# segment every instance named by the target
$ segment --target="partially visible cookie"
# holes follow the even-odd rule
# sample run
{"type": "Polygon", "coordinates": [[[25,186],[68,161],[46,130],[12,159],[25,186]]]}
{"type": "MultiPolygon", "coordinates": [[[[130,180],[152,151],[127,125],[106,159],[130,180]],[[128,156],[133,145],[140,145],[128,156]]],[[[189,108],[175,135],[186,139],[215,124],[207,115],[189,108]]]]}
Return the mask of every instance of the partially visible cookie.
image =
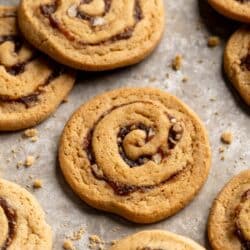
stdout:
{"type": "Polygon", "coordinates": [[[237,20],[243,22],[250,23],[250,1],[248,0],[208,0],[208,1],[212,7],[218,11],[221,14],[232,19],[237,20]]]}
{"type": "Polygon", "coordinates": [[[208,228],[208,233],[210,242],[214,250],[250,250],[250,169],[241,173],[233,178],[229,182],[223,189],[220,193],[215,200],[210,213],[208,228]]]}
{"type": "Polygon", "coordinates": [[[96,97],[85,104],[76,111],[66,126],[62,135],[59,152],[60,165],[66,179],[76,193],[90,205],[96,208],[118,214],[132,221],[142,223],[149,223],[161,220],[176,213],[191,201],[203,185],[208,175],[210,167],[210,149],[206,131],[201,121],[188,107],[175,97],[157,89],[145,88],[126,88],[108,92],[96,97]]]}
{"type": "Polygon", "coordinates": [[[68,70],[46,58],[28,44],[19,36],[16,24],[16,8],[0,6],[0,131],[10,131],[22,129],[34,126],[49,116],[58,106],[68,94],[73,86],[75,78],[72,71],[68,70]]]}
{"type": "Polygon", "coordinates": [[[151,231],[143,231],[127,237],[123,239],[116,242],[109,250],[206,250],[202,246],[190,239],[182,236],[165,231],[157,230],[153,230],[151,231]]]}
{"type": "Polygon", "coordinates": [[[228,77],[234,86],[238,91],[247,104],[250,105],[250,29],[246,27],[240,29],[234,33],[228,42],[225,50],[224,59],[224,65],[226,73],[228,77]]]}
{"type": "Polygon", "coordinates": [[[52,249],[52,235],[51,228],[46,224],[45,219],[44,213],[35,198],[27,191],[19,186],[15,184],[2,179],[0,179],[0,250],[16,250],[20,249],[27,250],[33,249],[38,250],[48,250],[52,249]]]}
{"type": "Polygon", "coordinates": [[[59,1],[49,0],[22,0],[19,9],[19,22],[22,32],[29,42],[59,62],[78,69],[93,71],[108,70],[137,63],[149,55],[155,48],[159,42],[163,32],[164,26],[164,8],[162,0],[100,0],[99,1],[87,0],[82,1],[76,0],[63,0],[59,1]]]}

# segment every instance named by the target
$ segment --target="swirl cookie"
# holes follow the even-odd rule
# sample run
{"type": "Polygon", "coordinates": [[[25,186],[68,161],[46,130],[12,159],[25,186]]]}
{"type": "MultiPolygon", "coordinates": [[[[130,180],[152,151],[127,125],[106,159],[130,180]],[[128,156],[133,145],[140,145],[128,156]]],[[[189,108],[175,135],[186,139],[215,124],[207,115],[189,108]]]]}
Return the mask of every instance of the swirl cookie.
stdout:
{"type": "Polygon", "coordinates": [[[241,173],[237,176],[232,179],[223,189],[215,200],[212,208],[210,214],[208,229],[209,239],[213,249],[218,250],[250,250],[250,170],[241,173]]]}
{"type": "Polygon", "coordinates": [[[132,221],[140,223],[149,223],[158,221],[174,214],[190,202],[205,182],[210,168],[210,149],[205,130],[199,119],[189,108],[176,98],[162,91],[148,88],[127,88],[105,93],[91,100],[77,110],[66,126],[62,135],[59,153],[60,165],[66,179],[73,189],[85,202],[96,208],[118,214],[132,221]]]}
{"type": "Polygon", "coordinates": [[[111,250],[166,250],[205,250],[205,249],[192,240],[188,238],[175,234],[166,231],[156,230],[151,231],[143,231],[127,237],[115,243],[110,249],[111,250]]]}
{"type": "Polygon", "coordinates": [[[21,249],[28,250],[32,249],[39,250],[48,250],[52,249],[52,233],[50,227],[46,224],[43,211],[40,206],[32,195],[27,191],[19,186],[15,184],[2,179],[0,179],[0,227],[1,231],[0,236],[0,250],[14,250],[21,249]]]}
{"type": "Polygon", "coordinates": [[[36,47],[56,60],[68,66],[83,70],[96,71],[107,70],[125,66],[137,63],[142,60],[151,53],[159,42],[163,32],[164,26],[164,9],[163,0],[71,0],[22,0],[19,9],[19,22],[21,30],[27,39],[36,47]]]}
{"type": "Polygon", "coordinates": [[[74,82],[74,74],[58,65],[45,59],[42,55],[28,45],[18,34],[16,23],[16,7],[6,7],[0,6],[0,131],[9,131],[22,129],[33,126],[45,119],[51,114],[68,94],[73,86],[74,82]]]}
{"type": "Polygon", "coordinates": [[[250,1],[248,0],[208,0],[208,1],[213,8],[221,14],[229,18],[243,22],[250,23],[250,1]]]}
{"type": "Polygon", "coordinates": [[[225,51],[224,59],[224,63],[225,71],[228,77],[234,86],[238,91],[247,104],[250,105],[250,29],[246,27],[240,29],[234,33],[228,42],[225,51]]]}

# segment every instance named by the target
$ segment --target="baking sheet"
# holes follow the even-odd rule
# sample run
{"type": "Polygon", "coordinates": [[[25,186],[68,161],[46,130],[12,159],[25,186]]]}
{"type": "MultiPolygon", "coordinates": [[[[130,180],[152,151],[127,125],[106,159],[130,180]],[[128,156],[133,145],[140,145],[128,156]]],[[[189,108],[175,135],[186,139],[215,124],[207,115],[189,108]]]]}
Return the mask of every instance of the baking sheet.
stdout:
{"type": "MultiPolygon", "coordinates": [[[[98,235],[107,242],[138,231],[148,229],[165,229],[187,236],[208,247],[206,236],[206,225],[210,206],[217,193],[230,178],[241,171],[250,167],[250,115],[249,108],[244,105],[224,77],[222,73],[222,59],[224,44],[228,37],[238,25],[221,17],[210,8],[205,0],[165,0],[166,16],[166,32],[160,45],[153,55],[138,65],[111,72],[101,73],[79,73],[77,83],[69,98],[69,102],[62,105],[52,117],[37,127],[39,131],[39,139],[35,144],[26,139],[22,139],[22,133],[16,133],[0,134],[0,172],[2,177],[15,182],[25,187],[36,196],[46,213],[48,223],[52,226],[54,234],[54,249],[62,249],[62,245],[65,235],[69,235],[83,227],[86,231],[81,240],[74,242],[76,249],[88,249],[88,236],[94,234],[98,235]],[[213,153],[213,158],[211,172],[208,180],[203,189],[191,204],[174,216],[162,222],[146,226],[136,225],[113,215],[98,211],[89,207],[74,194],[64,180],[60,171],[57,160],[57,151],[58,141],[64,125],[74,110],[93,96],[102,92],[122,86],[146,86],[157,87],[167,91],[177,96],[187,103],[203,120],[209,132],[213,153]],[[224,151],[225,161],[220,160],[221,156],[218,151],[221,145],[220,138],[221,133],[226,130],[232,131],[234,138],[233,143],[224,151]],[[29,154],[38,157],[33,167],[27,169],[23,168],[17,169],[16,164],[19,160],[24,161],[29,154]],[[184,58],[183,65],[180,71],[176,72],[170,68],[171,61],[176,54],[181,54],[184,58]],[[211,35],[221,35],[223,44],[213,49],[207,47],[207,38],[211,35]],[[43,187],[35,191],[30,187],[36,178],[43,179],[43,187]],[[189,80],[183,84],[182,78],[187,76],[189,80]]],[[[0,3],[7,5],[18,3],[18,1],[1,0],[0,3]]]]}

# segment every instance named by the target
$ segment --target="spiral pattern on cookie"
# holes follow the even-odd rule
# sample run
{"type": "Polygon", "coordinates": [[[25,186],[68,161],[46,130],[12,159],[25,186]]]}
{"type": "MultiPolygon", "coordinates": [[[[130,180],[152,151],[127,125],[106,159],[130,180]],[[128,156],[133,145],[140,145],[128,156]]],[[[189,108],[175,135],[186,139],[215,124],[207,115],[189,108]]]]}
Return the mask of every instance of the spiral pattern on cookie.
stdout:
{"type": "Polygon", "coordinates": [[[237,228],[236,232],[242,244],[246,249],[250,249],[250,189],[249,189],[243,193],[241,197],[241,201],[239,205],[236,208],[235,216],[236,220],[236,228],[237,228]]]}
{"type": "Polygon", "coordinates": [[[169,250],[173,249],[184,250],[206,250],[202,246],[190,239],[186,237],[175,234],[167,231],[157,230],[153,230],[149,231],[142,231],[119,240],[117,240],[109,250],[120,250],[124,249],[143,250],[169,250]]]}
{"type": "Polygon", "coordinates": [[[250,1],[248,0],[229,0],[225,1],[217,0],[210,0],[208,1],[211,5],[211,6],[221,14],[232,19],[240,21],[246,23],[250,23],[250,1]]]}
{"type": "Polygon", "coordinates": [[[59,65],[52,62],[47,59],[34,49],[19,35],[16,24],[16,7],[0,7],[0,23],[1,27],[0,32],[0,115],[0,130],[12,130],[12,126],[14,126],[13,130],[26,127],[21,122],[19,127],[16,123],[23,117],[27,116],[27,120],[23,122],[26,126],[31,126],[31,116],[36,117],[32,123],[35,124],[39,120],[43,119],[45,115],[49,115],[52,111],[58,105],[71,89],[73,85],[74,79],[73,73],[59,65]],[[47,113],[43,106],[51,106],[47,113]],[[61,93],[57,96],[58,88],[61,88],[61,93]],[[53,97],[54,101],[47,103],[53,97]]]}
{"type": "Polygon", "coordinates": [[[250,29],[247,27],[242,27],[233,34],[229,40],[226,47],[224,55],[224,61],[225,71],[229,79],[247,104],[250,105],[250,29]]]}
{"type": "Polygon", "coordinates": [[[39,1],[25,0],[21,2],[20,11],[20,24],[22,31],[30,42],[62,63],[81,69],[94,70],[102,70],[115,68],[135,63],[141,60],[145,57],[154,49],[158,42],[163,31],[163,5],[162,0],[153,1],[131,0],[73,0],[69,1],[61,0],[39,1]],[[41,36],[49,40],[46,41],[47,51],[44,45],[26,29],[27,25],[41,34],[41,36]]]}
{"type": "Polygon", "coordinates": [[[183,122],[176,119],[173,115],[168,113],[152,102],[140,101],[116,106],[104,113],[93,127],[89,134],[84,140],[86,144],[85,148],[90,162],[93,173],[96,177],[107,181],[118,195],[126,195],[132,192],[141,191],[152,188],[163,183],[183,170],[192,160],[190,155],[186,155],[181,160],[178,156],[184,144],[187,148],[191,146],[188,135],[184,134],[184,126],[183,122]],[[164,164],[172,165],[176,158],[180,161],[175,166],[158,174],[159,170],[163,168],[164,164]],[[119,170],[114,169],[118,165],[124,171],[120,177],[119,170]],[[144,176],[143,185],[137,181],[143,174],[144,176]],[[179,143],[183,145],[178,148],[179,143]],[[130,177],[133,172],[133,178],[130,177]],[[106,157],[102,157],[105,153],[106,157]]]}
{"type": "MultiPolygon", "coordinates": [[[[159,205],[162,209],[156,217],[166,217],[178,210],[193,197],[205,181],[209,168],[210,157],[208,144],[205,132],[199,120],[175,98],[161,91],[150,89],[126,89],[114,91],[96,98],[86,104],[75,113],[64,131],[60,153],[61,166],[65,176],[78,194],[86,201],[108,211],[113,210],[110,207],[106,208],[106,203],[109,199],[125,210],[129,202],[140,217],[140,203],[148,202],[148,212],[155,210],[153,201],[156,194],[159,194],[159,205]],[[103,197],[99,199],[98,205],[91,201],[88,192],[83,192],[81,187],[87,190],[94,186],[93,192],[99,195],[103,193],[103,197]],[[166,197],[176,190],[176,201],[163,208],[166,197]],[[190,189],[183,194],[173,188],[180,188],[182,182],[190,182],[190,189]],[[199,168],[201,172],[197,182],[192,179],[199,168]]],[[[122,211],[116,210],[120,214],[124,215],[122,211]]]]}
{"type": "Polygon", "coordinates": [[[0,250],[17,249],[52,249],[52,243],[51,230],[49,226],[45,223],[44,216],[43,212],[38,204],[32,196],[28,192],[17,185],[7,181],[0,179],[0,226],[1,230],[0,239],[0,250]]]}
{"type": "Polygon", "coordinates": [[[226,250],[232,249],[239,250],[246,250],[250,249],[250,171],[244,171],[237,176],[232,179],[224,188],[218,196],[215,201],[211,210],[209,222],[209,238],[212,245],[214,249],[221,249],[222,247],[226,250]]]}
{"type": "MultiPolygon", "coordinates": [[[[102,37],[98,39],[98,27],[100,31],[101,26],[107,25],[105,17],[108,19],[108,17],[112,11],[113,5],[120,5],[116,2],[111,0],[96,1],[73,1],[76,3],[69,3],[65,1],[61,1],[57,0],[49,4],[41,5],[40,8],[42,14],[49,19],[51,25],[56,28],[63,33],[66,38],[71,41],[75,41],[81,45],[86,46],[92,46],[111,43],[121,40],[128,39],[132,37],[134,30],[138,22],[140,22],[143,18],[142,11],[139,0],[131,1],[130,6],[128,4],[124,4],[119,11],[118,7],[116,10],[119,14],[123,11],[130,13],[132,17],[131,24],[118,29],[113,31],[113,34],[106,34],[102,37]],[[65,12],[69,18],[74,18],[86,21],[88,29],[94,31],[94,33],[91,40],[91,34],[88,33],[88,36],[83,36],[83,40],[81,40],[76,36],[74,34],[73,30],[71,31],[64,25],[64,21],[60,13],[65,12]],[[66,2],[65,6],[61,3],[66,2]]],[[[114,27],[109,27],[112,31],[114,27]]]]}
{"type": "Polygon", "coordinates": [[[16,232],[16,213],[9,205],[5,199],[0,197],[0,222],[2,233],[1,231],[0,241],[0,245],[2,250],[8,249],[6,248],[9,246],[10,246],[13,240],[14,236],[16,232]]]}

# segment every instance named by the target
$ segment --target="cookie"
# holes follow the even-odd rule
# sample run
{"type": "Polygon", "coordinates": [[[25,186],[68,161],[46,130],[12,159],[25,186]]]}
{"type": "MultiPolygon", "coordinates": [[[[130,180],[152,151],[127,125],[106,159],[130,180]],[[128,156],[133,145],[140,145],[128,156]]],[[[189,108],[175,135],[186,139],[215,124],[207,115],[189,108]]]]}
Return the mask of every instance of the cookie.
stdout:
{"type": "Polygon", "coordinates": [[[60,165],[66,179],[74,191],[86,202],[93,207],[120,215],[132,221],[140,223],[149,223],[158,221],[176,213],[193,199],[206,180],[210,166],[210,148],[205,129],[198,117],[184,104],[175,97],[157,89],[145,88],[126,88],[108,92],[94,98],[78,109],[67,124],[62,135],[59,152],[60,165]]]}
{"type": "Polygon", "coordinates": [[[176,234],[165,231],[157,230],[150,231],[143,231],[127,237],[115,243],[109,250],[204,250],[206,249],[199,245],[197,243],[190,239],[176,234]]]}
{"type": "Polygon", "coordinates": [[[243,22],[248,23],[250,23],[250,1],[248,0],[208,0],[208,1],[213,8],[221,14],[229,18],[243,22]]]}
{"type": "Polygon", "coordinates": [[[23,40],[18,33],[16,25],[16,7],[6,7],[0,6],[0,131],[12,131],[31,127],[39,123],[50,115],[54,111],[67,95],[73,86],[75,77],[73,72],[47,59],[23,40]]]}
{"type": "Polygon", "coordinates": [[[15,250],[19,249],[28,250],[32,249],[39,250],[48,250],[52,249],[52,233],[50,227],[46,224],[45,219],[44,213],[36,200],[29,192],[17,185],[6,180],[0,179],[0,226],[1,230],[0,239],[0,250],[15,250]]]}
{"type": "Polygon", "coordinates": [[[59,62],[74,68],[82,70],[97,71],[108,70],[134,64],[139,62],[149,55],[155,48],[159,42],[163,32],[164,26],[164,8],[162,0],[150,0],[146,1],[140,0],[118,0],[114,1],[110,0],[63,0],[59,1],[53,0],[22,0],[19,9],[19,21],[20,27],[25,37],[35,46],[59,62]]]}
{"type": "Polygon", "coordinates": [[[223,189],[220,193],[215,200],[210,213],[208,228],[208,233],[210,242],[214,250],[246,250],[250,249],[250,170],[242,172],[233,178],[229,182],[223,189]]]}
{"type": "Polygon", "coordinates": [[[224,59],[224,65],[225,71],[228,77],[234,86],[238,91],[246,103],[250,106],[250,28],[244,27],[235,32],[229,40],[225,50],[224,59]]]}

